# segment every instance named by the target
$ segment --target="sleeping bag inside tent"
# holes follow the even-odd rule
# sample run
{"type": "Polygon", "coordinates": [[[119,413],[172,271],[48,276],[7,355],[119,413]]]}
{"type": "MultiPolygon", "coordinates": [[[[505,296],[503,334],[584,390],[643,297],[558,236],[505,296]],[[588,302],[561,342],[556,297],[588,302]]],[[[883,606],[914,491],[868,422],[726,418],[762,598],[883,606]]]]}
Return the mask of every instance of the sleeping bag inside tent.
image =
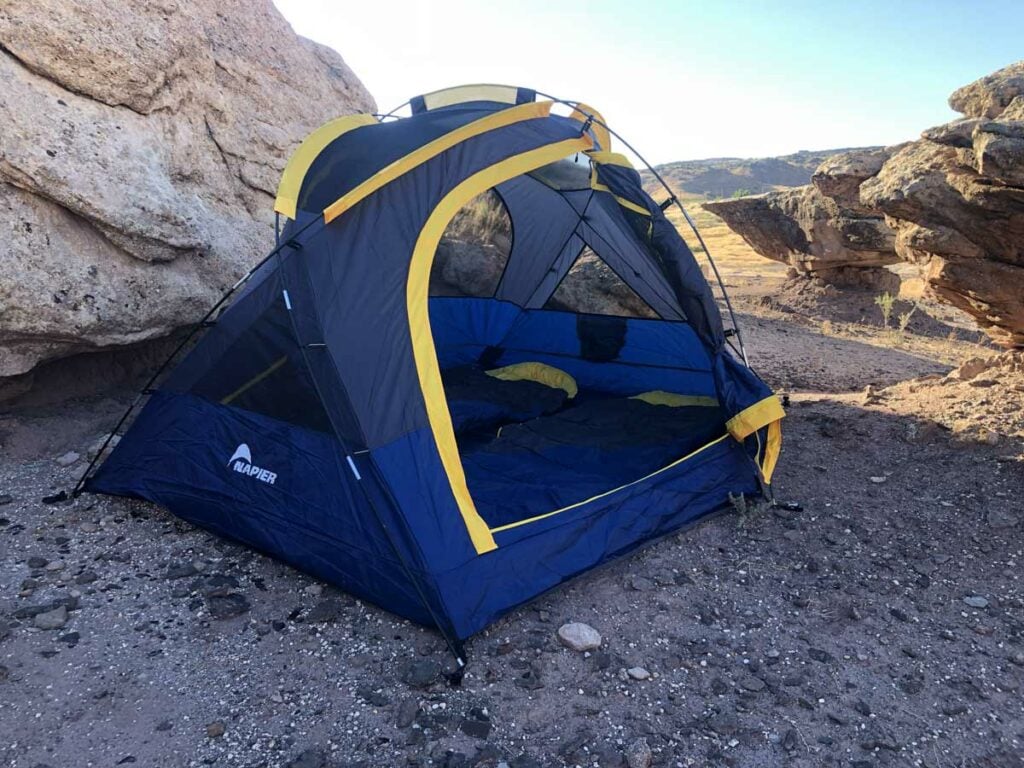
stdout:
{"type": "Polygon", "coordinates": [[[437,628],[457,644],[514,608],[562,582],[728,505],[729,494],[759,495],[770,482],[781,444],[781,402],[734,353],[715,299],[693,254],[625,156],[615,152],[603,117],[583,104],[548,101],[529,89],[504,86],[465,86],[414,98],[405,118],[347,115],[316,129],[297,149],[283,172],[275,207],[282,222],[278,247],[245,278],[168,374],[145,393],[144,405],[117,445],[84,484],[91,491],[147,499],[194,523],[273,555],[386,609],[437,628]],[[479,232],[490,233],[490,242],[469,242],[479,232]]]}

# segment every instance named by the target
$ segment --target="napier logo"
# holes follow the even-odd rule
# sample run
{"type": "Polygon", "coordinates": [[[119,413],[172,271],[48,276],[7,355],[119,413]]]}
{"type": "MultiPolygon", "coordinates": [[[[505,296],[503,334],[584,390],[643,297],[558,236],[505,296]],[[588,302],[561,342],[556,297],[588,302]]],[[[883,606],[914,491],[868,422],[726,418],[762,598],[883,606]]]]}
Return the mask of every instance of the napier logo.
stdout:
{"type": "Polygon", "coordinates": [[[263,468],[256,466],[252,463],[252,459],[251,452],[247,444],[243,443],[237,447],[229,460],[228,465],[233,471],[253,477],[262,482],[273,485],[277,478],[277,474],[263,468]]]}

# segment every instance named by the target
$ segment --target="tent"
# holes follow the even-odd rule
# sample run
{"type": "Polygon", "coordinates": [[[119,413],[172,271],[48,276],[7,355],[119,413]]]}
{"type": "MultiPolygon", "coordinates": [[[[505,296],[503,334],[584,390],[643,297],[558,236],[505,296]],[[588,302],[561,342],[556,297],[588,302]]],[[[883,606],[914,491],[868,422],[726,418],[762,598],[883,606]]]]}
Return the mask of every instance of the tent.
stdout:
{"type": "Polygon", "coordinates": [[[624,155],[611,151],[612,134],[599,114],[583,104],[542,99],[532,90],[505,86],[464,86],[413,98],[407,117],[356,115],[333,120],[311,134],[288,161],[277,196],[279,245],[208,318],[196,342],[158,385],[145,391],[144,406],[116,447],[84,484],[85,490],[148,499],[205,528],[257,548],[402,616],[440,629],[461,659],[461,642],[518,605],[583,572],[728,505],[730,494],[763,494],[779,454],[781,403],[733,351],[710,287],[692,253],[624,155]],[[511,252],[488,296],[430,296],[431,265],[446,226],[464,204],[488,190],[499,197],[512,223],[511,252]],[[613,316],[553,309],[549,301],[584,249],[589,249],[651,309],[648,317],[613,316]]]}

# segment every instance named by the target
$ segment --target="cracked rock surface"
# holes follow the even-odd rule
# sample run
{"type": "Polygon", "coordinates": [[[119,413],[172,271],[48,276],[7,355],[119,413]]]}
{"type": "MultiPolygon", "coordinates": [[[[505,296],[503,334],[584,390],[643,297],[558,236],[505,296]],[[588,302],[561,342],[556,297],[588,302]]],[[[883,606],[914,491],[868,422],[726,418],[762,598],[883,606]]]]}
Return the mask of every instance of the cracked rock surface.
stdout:
{"type": "Polygon", "coordinates": [[[272,197],[288,155],[311,130],[337,115],[376,109],[372,98],[336,52],[297,36],[269,0],[119,1],[11,0],[0,5],[0,205],[0,227],[6,245],[0,253],[0,378],[26,375],[42,361],[100,348],[115,347],[164,336],[196,319],[272,244],[272,197]]]}

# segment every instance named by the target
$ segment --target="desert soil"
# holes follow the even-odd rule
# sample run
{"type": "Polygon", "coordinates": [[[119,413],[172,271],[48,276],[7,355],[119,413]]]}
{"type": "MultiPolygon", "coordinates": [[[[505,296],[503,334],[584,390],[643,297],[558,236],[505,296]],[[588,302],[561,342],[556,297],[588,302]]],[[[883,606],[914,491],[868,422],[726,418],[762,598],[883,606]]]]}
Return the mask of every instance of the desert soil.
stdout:
{"type": "Polygon", "coordinates": [[[775,493],[799,511],[760,506],[728,512],[586,576],[513,613],[469,642],[470,662],[461,688],[448,687],[441,672],[452,664],[436,634],[334,590],[280,563],[185,524],[152,504],[91,496],[47,507],[39,499],[74,483],[90,447],[123,401],[120,397],[22,409],[0,420],[0,764],[17,768],[108,766],[538,766],[908,766],[1024,766],[1024,461],[1024,367],[1010,365],[964,380],[946,374],[966,358],[992,354],[963,335],[885,331],[874,318],[794,313],[776,279],[737,286],[737,302],[754,366],[791,402],[775,493]],[[602,634],[601,648],[585,655],[561,646],[555,632],[568,621],[586,622],[602,634]]]}

